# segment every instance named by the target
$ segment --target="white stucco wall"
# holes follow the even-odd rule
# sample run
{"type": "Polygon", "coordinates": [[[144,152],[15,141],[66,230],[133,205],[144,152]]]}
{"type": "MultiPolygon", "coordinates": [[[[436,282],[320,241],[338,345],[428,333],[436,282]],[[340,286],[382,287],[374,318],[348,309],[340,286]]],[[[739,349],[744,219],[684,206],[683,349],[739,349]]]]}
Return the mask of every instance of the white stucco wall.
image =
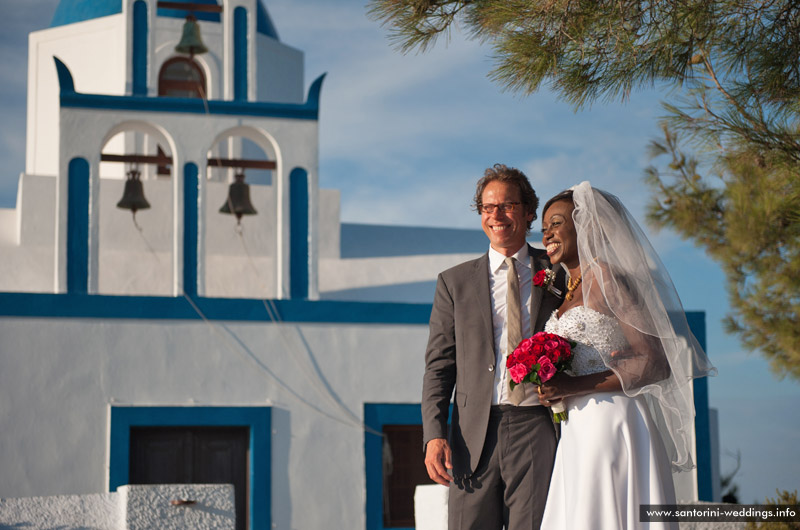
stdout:
{"type": "Polygon", "coordinates": [[[88,528],[95,530],[124,530],[124,512],[119,505],[119,493],[100,493],[88,495],[66,495],[56,496],[0,499],[0,528],[6,529],[17,528],[58,528],[63,529],[88,528]]]}
{"type": "Polygon", "coordinates": [[[170,530],[231,530],[235,529],[234,494],[232,485],[179,484],[175,485],[128,485],[120,487],[117,492],[97,494],[0,499],[0,528],[42,528],[109,530],[145,530],[149,529],[170,530]],[[172,500],[189,499],[195,502],[190,505],[173,505],[172,500]]]}
{"type": "Polygon", "coordinates": [[[26,172],[31,174],[58,175],[59,131],[59,86],[53,56],[57,57],[68,65],[74,77],[75,89],[79,92],[115,95],[125,95],[126,83],[126,18],[121,14],[33,32],[29,36],[27,133],[26,150],[26,172]]]}
{"type": "Polygon", "coordinates": [[[156,406],[160,405],[273,406],[272,516],[277,528],[329,529],[365,527],[364,433],[359,425],[365,402],[414,403],[420,400],[427,327],[423,325],[277,324],[229,322],[213,323],[213,327],[200,321],[152,321],[8,318],[0,320],[0,386],[4,398],[0,402],[0,461],[3,465],[0,497],[103,493],[108,487],[109,406],[114,405],[156,406]],[[309,510],[303,499],[314,499],[314,510],[309,510]]]}

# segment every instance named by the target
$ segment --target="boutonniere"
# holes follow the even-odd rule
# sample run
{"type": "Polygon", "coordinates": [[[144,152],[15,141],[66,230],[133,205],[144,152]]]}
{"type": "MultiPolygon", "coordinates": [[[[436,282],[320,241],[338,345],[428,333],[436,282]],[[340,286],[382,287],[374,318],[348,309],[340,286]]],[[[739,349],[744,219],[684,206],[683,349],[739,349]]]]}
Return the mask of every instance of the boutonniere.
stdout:
{"type": "Polygon", "coordinates": [[[556,277],[556,273],[550,269],[543,269],[536,272],[532,281],[535,286],[542,288],[560,298],[563,298],[563,293],[553,285],[556,277]]]}

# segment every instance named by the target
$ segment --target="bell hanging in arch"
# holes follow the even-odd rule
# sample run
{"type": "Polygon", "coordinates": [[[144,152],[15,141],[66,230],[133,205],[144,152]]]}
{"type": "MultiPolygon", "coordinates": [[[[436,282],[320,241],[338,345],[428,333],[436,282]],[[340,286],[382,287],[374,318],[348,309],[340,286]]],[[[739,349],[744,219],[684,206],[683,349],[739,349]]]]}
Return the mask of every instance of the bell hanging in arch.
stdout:
{"type": "Polygon", "coordinates": [[[208,52],[208,48],[204,44],[201,38],[199,25],[195,16],[190,13],[187,17],[183,27],[181,40],[175,48],[176,52],[192,56],[208,52]]]}
{"type": "Polygon", "coordinates": [[[117,204],[118,208],[131,210],[134,216],[137,210],[149,209],[150,205],[144,196],[143,185],[140,179],[140,173],[137,168],[133,167],[128,171],[123,196],[117,204]]]}
{"type": "Polygon", "coordinates": [[[237,217],[237,223],[240,224],[242,215],[255,215],[257,212],[250,201],[249,185],[244,182],[245,176],[244,172],[240,171],[235,176],[234,182],[230,184],[228,198],[219,211],[220,213],[233,214],[237,217]]]}

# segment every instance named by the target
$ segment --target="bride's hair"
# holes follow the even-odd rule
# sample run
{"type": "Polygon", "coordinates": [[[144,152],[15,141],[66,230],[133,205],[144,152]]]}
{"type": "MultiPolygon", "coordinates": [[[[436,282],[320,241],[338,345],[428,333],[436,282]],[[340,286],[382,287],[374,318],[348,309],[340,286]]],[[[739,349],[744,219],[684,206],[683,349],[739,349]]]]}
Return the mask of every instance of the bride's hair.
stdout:
{"type": "Polygon", "coordinates": [[[542,210],[542,218],[547,210],[553,203],[563,200],[567,200],[574,203],[573,198],[573,191],[570,189],[561,192],[549,199],[545,204],[542,210]]]}

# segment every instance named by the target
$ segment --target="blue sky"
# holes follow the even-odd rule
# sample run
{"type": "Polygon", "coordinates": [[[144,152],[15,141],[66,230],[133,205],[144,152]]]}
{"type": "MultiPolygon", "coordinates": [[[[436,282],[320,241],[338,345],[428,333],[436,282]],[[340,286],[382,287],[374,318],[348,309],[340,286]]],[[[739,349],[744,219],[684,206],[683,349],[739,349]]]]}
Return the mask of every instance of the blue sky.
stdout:
{"type": "MultiPolygon", "coordinates": [[[[729,310],[722,271],[703,252],[668,231],[657,233],[645,226],[643,212],[650,192],[643,183],[647,142],[659,136],[660,99],[666,95],[655,90],[635,93],[627,103],[599,104],[576,113],[546,90],[526,98],[506,93],[486,78],[492,65],[490,47],[466,40],[457,32],[425,54],[402,55],[389,46],[384,29],[366,18],[363,0],[270,0],[265,2],[282,41],[306,52],[306,86],[323,73],[328,73],[322,90],[320,128],[320,186],[341,190],[342,221],[360,223],[479,228],[479,217],[469,209],[474,183],[486,166],[499,162],[523,169],[543,200],[584,179],[619,196],[642,224],[669,269],[686,309],[706,311],[708,353],[720,374],[709,382],[711,405],[719,410],[723,473],[732,469],[735,462],[727,453],[741,451],[743,465],[736,478],[742,502],[754,502],[775,494],[775,489],[800,489],[800,461],[795,454],[800,442],[800,416],[795,412],[800,399],[800,383],[775,379],[760,356],[745,352],[736,339],[726,335],[720,321],[729,310]]],[[[0,207],[14,207],[19,173],[24,171],[27,33],[48,26],[58,0],[27,0],[5,10],[0,26],[0,116],[0,157],[5,163],[0,179],[0,207]]]]}

